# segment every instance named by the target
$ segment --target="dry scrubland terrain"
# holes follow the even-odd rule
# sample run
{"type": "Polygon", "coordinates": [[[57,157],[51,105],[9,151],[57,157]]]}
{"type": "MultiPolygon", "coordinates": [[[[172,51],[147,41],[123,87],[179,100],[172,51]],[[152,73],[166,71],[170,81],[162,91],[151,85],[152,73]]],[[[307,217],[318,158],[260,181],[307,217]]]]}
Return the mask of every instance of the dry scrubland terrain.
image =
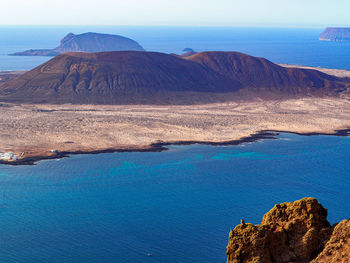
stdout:
{"type": "Polygon", "coordinates": [[[170,142],[181,141],[212,141],[217,142],[233,140],[256,133],[261,130],[279,130],[304,133],[311,132],[331,133],[337,129],[344,129],[350,127],[350,104],[349,100],[330,98],[306,98],[280,101],[262,101],[238,103],[213,104],[190,106],[137,106],[62,105],[24,105],[2,104],[0,108],[0,151],[12,151],[24,158],[30,156],[44,156],[53,154],[49,150],[70,151],[87,151],[109,149],[138,149],[149,148],[150,144],[160,141],[170,142]]]}
{"type": "MultiPolygon", "coordinates": [[[[197,141],[206,142],[222,142],[236,140],[252,135],[262,130],[274,130],[304,133],[316,132],[321,133],[332,133],[336,130],[350,128],[350,102],[348,92],[343,92],[337,97],[328,97],[324,94],[320,97],[306,95],[302,98],[270,100],[261,99],[249,102],[211,103],[207,104],[182,106],[178,105],[118,105],[26,104],[4,102],[0,104],[0,160],[2,152],[13,152],[20,158],[44,156],[56,156],[55,150],[62,152],[74,152],[81,151],[85,152],[98,151],[109,149],[117,150],[122,149],[137,150],[152,149],[151,144],[159,142],[197,141]]],[[[330,69],[320,69],[316,70],[338,77],[350,78],[350,71],[330,69]]],[[[8,81],[24,72],[0,73],[0,84],[8,81]]],[[[282,65],[286,67],[305,68],[301,66],[282,65]]]]}

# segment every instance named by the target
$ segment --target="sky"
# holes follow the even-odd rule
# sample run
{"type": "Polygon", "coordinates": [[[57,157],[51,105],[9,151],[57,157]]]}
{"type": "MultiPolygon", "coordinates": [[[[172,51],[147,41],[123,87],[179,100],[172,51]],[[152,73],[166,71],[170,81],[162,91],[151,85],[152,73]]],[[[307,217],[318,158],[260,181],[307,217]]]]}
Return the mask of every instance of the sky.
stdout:
{"type": "Polygon", "coordinates": [[[153,25],[192,26],[264,26],[287,27],[350,26],[350,0],[0,0],[0,25],[153,25]]]}

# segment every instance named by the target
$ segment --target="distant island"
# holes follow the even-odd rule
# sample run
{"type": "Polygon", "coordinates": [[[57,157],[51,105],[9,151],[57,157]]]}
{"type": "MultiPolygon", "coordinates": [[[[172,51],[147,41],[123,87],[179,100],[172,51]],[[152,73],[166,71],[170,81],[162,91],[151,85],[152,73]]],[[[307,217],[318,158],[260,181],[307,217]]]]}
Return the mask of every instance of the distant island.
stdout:
{"type": "Polygon", "coordinates": [[[343,79],[310,69],[286,68],[273,63],[263,58],[259,58],[236,52],[203,52],[184,57],[154,52],[125,51],[119,52],[84,53],[80,52],[61,54],[38,67],[12,80],[1,84],[0,93],[0,101],[23,103],[44,103],[59,104],[63,103],[84,104],[168,104],[172,105],[195,104],[240,100],[293,98],[308,96],[337,96],[348,88],[350,84],[349,79],[343,79]]]}
{"type": "Polygon", "coordinates": [[[326,28],[321,34],[320,33],[319,40],[324,41],[350,41],[350,27],[344,28],[328,27],[330,28],[326,28]]]}
{"type": "Polygon", "coordinates": [[[290,131],[308,135],[321,133],[343,135],[347,135],[350,124],[350,106],[349,102],[350,80],[350,71],[277,65],[268,60],[236,52],[201,52],[185,57],[179,55],[137,51],[91,53],[77,52],[61,54],[30,71],[24,72],[0,72],[0,152],[0,163],[16,164],[32,164],[39,160],[64,157],[69,154],[123,151],[162,151],[168,143],[187,144],[199,142],[216,145],[235,144],[254,141],[258,138],[274,138],[272,131],[290,131]]]}
{"type": "Polygon", "coordinates": [[[191,48],[185,48],[181,51],[186,52],[193,52],[195,51],[191,48]]]}
{"type": "Polygon", "coordinates": [[[21,52],[17,52],[9,55],[18,56],[55,56],[62,53],[69,52],[87,52],[91,53],[93,52],[116,51],[144,51],[143,47],[140,44],[133,40],[122,36],[116,35],[96,33],[89,32],[77,35],[70,33],[64,37],[61,41],[59,46],[53,49],[32,49],[21,52]]]}

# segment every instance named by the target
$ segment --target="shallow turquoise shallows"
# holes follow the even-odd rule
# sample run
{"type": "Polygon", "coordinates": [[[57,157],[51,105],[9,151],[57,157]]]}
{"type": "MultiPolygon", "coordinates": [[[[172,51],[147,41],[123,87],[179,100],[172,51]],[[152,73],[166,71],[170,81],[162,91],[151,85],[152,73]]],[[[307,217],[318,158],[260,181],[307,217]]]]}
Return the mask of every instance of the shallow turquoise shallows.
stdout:
{"type": "Polygon", "coordinates": [[[170,147],[169,151],[158,153],[123,153],[92,155],[79,155],[59,160],[42,161],[35,166],[0,166],[0,262],[20,262],[27,263],[50,262],[192,262],[226,262],[225,249],[227,244],[229,230],[243,219],[247,222],[260,223],[262,216],[278,202],[292,201],[307,196],[316,197],[329,211],[329,220],[333,223],[350,216],[350,137],[320,136],[301,136],[290,134],[281,134],[278,140],[266,140],[238,146],[218,147],[199,145],[170,147]]]}

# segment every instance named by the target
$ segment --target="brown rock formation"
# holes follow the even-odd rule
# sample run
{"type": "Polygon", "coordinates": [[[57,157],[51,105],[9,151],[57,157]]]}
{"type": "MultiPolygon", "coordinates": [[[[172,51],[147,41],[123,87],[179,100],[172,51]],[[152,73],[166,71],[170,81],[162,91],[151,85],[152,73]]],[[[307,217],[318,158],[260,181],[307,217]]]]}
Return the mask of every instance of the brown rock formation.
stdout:
{"type": "Polygon", "coordinates": [[[324,250],[318,255],[316,259],[311,262],[313,263],[335,263],[337,262],[342,263],[346,263],[350,262],[350,220],[344,220],[336,225],[330,239],[326,244],[324,250]]]}
{"type": "Polygon", "coordinates": [[[186,58],[187,59],[198,63],[228,78],[237,79],[244,87],[249,88],[250,92],[261,96],[270,94],[299,95],[331,91],[338,91],[342,90],[341,85],[337,85],[338,80],[332,76],[313,70],[303,70],[296,68],[288,68],[282,67],[264,58],[256,57],[237,52],[202,52],[186,58]]]}
{"type": "Polygon", "coordinates": [[[153,52],[129,51],[119,52],[81,53],[67,53],[59,55],[49,61],[13,80],[0,85],[0,100],[8,102],[35,103],[48,103],[57,104],[62,103],[85,104],[196,104],[227,101],[259,99],[275,99],[311,96],[338,96],[350,86],[349,80],[328,75],[315,70],[282,67],[262,58],[253,57],[245,54],[234,52],[203,52],[184,58],[172,55],[153,52]]]}
{"type": "Polygon", "coordinates": [[[241,88],[240,83],[226,78],[194,62],[171,55],[153,52],[126,51],[122,52],[78,53],[67,53],[59,55],[38,67],[9,82],[4,84],[4,88],[0,90],[1,95],[6,95],[1,100],[8,101],[34,103],[55,103],[96,104],[185,104],[197,101],[215,100],[211,94],[220,93],[226,93],[241,88]]]}
{"type": "Polygon", "coordinates": [[[277,205],[264,216],[261,225],[255,225],[251,224],[239,225],[230,232],[227,253],[228,263],[246,263],[244,262],[265,263],[310,262],[314,263],[333,262],[349,262],[350,250],[350,243],[349,239],[350,229],[350,220],[344,221],[337,225],[332,233],[332,228],[327,220],[327,210],[315,198],[306,198],[296,201],[277,205]]]}

